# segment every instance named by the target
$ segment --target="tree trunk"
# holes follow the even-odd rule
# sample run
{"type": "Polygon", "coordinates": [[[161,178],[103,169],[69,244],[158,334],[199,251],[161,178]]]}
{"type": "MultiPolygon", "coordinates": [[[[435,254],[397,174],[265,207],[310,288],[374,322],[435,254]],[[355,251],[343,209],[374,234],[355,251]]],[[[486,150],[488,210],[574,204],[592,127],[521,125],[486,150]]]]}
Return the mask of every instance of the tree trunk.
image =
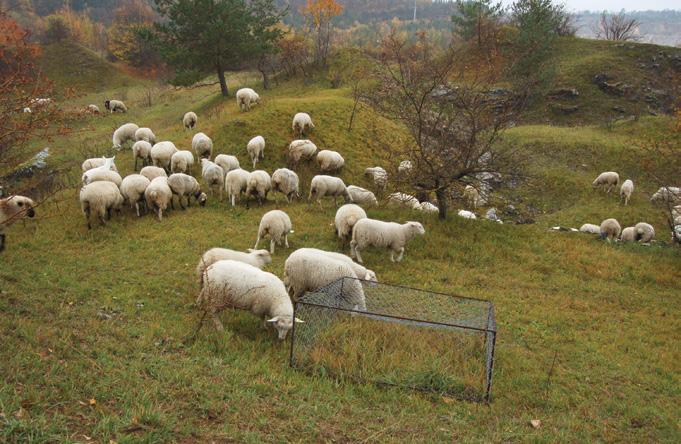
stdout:
{"type": "Polygon", "coordinates": [[[227,95],[228,97],[228,89],[224,73],[224,71],[220,63],[219,62],[216,66],[217,73],[219,80],[222,95],[226,97],[227,95]]]}
{"type": "Polygon", "coordinates": [[[438,216],[440,220],[445,220],[447,213],[447,196],[446,189],[437,189],[435,193],[438,205],[439,212],[438,216]]]}
{"type": "Polygon", "coordinates": [[[353,108],[351,114],[348,127],[348,131],[351,131],[352,129],[353,124],[355,116],[359,101],[359,96],[357,93],[354,98],[353,108]]]}
{"type": "Polygon", "coordinates": [[[259,61],[258,65],[258,69],[260,72],[262,76],[263,80],[263,88],[264,90],[268,90],[270,86],[269,78],[268,76],[267,69],[267,65],[263,59],[262,57],[259,61]]]}

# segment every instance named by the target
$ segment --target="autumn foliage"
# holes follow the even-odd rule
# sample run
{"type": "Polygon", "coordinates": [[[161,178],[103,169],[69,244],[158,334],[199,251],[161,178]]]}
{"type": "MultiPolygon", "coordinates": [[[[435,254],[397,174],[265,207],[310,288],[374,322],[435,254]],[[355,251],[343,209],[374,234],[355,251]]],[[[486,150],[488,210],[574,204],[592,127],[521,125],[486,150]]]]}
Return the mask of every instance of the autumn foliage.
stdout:
{"type": "Polygon", "coordinates": [[[334,0],[307,0],[306,6],[302,8],[301,13],[305,18],[306,22],[315,42],[315,62],[320,65],[325,66],[329,52],[333,30],[333,19],[341,14],[343,10],[343,6],[334,0]]]}

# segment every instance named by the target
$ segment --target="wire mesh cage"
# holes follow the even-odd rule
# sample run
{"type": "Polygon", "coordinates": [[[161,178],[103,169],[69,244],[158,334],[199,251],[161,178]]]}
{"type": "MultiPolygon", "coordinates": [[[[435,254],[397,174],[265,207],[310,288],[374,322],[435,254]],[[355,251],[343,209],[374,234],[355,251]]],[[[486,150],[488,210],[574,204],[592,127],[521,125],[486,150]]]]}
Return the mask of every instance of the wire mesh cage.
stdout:
{"type": "Polygon", "coordinates": [[[306,293],[295,305],[295,315],[305,323],[295,323],[292,335],[290,355],[291,367],[322,376],[396,386],[437,393],[467,400],[490,401],[496,336],[496,325],[493,305],[490,301],[456,296],[399,286],[370,282],[346,276],[316,291],[306,293]],[[365,297],[367,310],[359,308],[356,299],[358,287],[365,297]]]}

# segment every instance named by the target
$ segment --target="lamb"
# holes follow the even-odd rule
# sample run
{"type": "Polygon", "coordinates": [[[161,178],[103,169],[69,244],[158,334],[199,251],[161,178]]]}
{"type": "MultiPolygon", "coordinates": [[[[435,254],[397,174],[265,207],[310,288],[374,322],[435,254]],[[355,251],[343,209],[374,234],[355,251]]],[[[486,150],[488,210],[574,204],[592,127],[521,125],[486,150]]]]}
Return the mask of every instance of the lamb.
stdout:
{"type": "Polygon", "coordinates": [[[665,186],[667,187],[660,187],[653,195],[650,200],[654,204],[659,204],[670,205],[674,206],[680,204],[681,204],[681,188],[675,187],[665,186]]]}
{"type": "Polygon", "coordinates": [[[94,104],[90,104],[87,108],[87,111],[94,114],[100,114],[100,110],[98,106],[94,104]]]}
{"type": "Polygon", "coordinates": [[[615,172],[603,172],[593,181],[592,186],[595,187],[602,187],[608,194],[615,187],[619,184],[619,174],[615,172]]]}
{"type": "Polygon", "coordinates": [[[151,181],[158,177],[167,177],[167,173],[163,168],[152,166],[146,166],[140,170],[140,175],[145,177],[151,181]]]}
{"type": "Polygon", "coordinates": [[[167,173],[170,169],[171,161],[173,155],[178,151],[176,147],[172,142],[168,141],[163,141],[157,143],[153,145],[150,153],[153,165],[157,167],[162,167],[167,173]]]}
{"type": "Polygon", "coordinates": [[[182,201],[182,197],[186,197],[188,206],[191,206],[190,201],[190,197],[194,197],[197,202],[202,206],[205,206],[207,198],[206,194],[201,191],[201,188],[197,180],[193,177],[183,173],[176,173],[170,175],[167,180],[168,185],[171,190],[173,195],[177,195],[179,204],[182,209],[185,209],[182,201]]]}
{"type": "MultiPolygon", "coordinates": [[[[290,203],[294,196],[300,197],[299,190],[299,179],[297,174],[293,171],[286,168],[281,168],[274,171],[271,178],[273,192],[279,192],[284,195],[288,203],[290,203]]],[[[276,195],[275,200],[276,202],[276,195]]]]}
{"type": "Polygon", "coordinates": [[[112,210],[119,210],[125,200],[119,191],[119,187],[115,183],[104,181],[97,181],[84,186],[80,191],[80,196],[81,208],[86,218],[88,229],[91,229],[90,217],[93,212],[98,217],[102,225],[106,224],[105,217],[110,219],[112,210]]]}
{"type": "Polygon", "coordinates": [[[132,147],[132,152],[135,160],[134,169],[136,172],[137,168],[137,163],[138,159],[142,159],[142,165],[143,167],[151,164],[151,153],[152,145],[148,141],[141,140],[134,143],[132,147]]]}
{"type": "Polygon", "coordinates": [[[295,140],[290,143],[289,148],[289,156],[292,162],[295,164],[299,163],[301,159],[308,160],[312,158],[317,151],[317,146],[311,141],[306,139],[304,140],[295,140]]]}
{"type": "Polygon", "coordinates": [[[378,282],[375,272],[353,261],[350,257],[345,254],[312,248],[301,248],[295,251],[305,251],[323,255],[346,263],[350,265],[358,278],[366,281],[374,283],[378,282]]]}
{"type": "Polygon", "coordinates": [[[271,178],[268,173],[262,170],[256,170],[249,174],[248,182],[246,192],[246,196],[255,196],[258,201],[259,205],[262,205],[272,187],[272,183],[271,178]]]}
{"type": "Polygon", "coordinates": [[[347,186],[347,190],[353,202],[359,205],[372,206],[378,206],[378,202],[376,197],[373,192],[357,186],[353,185],[347,186]]]}
{"type": "Polygon", "coordinates": [[[386,188],[388,177],[387,173],[384,168],[378,167],[374,167],[366,168],[364,174],[368,177],[372,179],[375,185],[382,189],[386,188]]]}
{"type": "Polygon", "coordinates": [[[231,171],[240,168],[240,164],[238,160],[235,156],[231,155],[222,154],[218,154],[214,159],[214,163],[220,166],[223,170],[225,177],[231,171]]]}
{"type": "Polygon", "coordinates": [[[5,228],[9,227],[18,220],[25,217],[32,218],[35,216],[35,212],[34,208],[36,205],[34,201],[28,197],[17,195],[12,195],[0,199],[0,252],[2,252],[5,248],[6,235],[4,234],[5,228]]]}
{"type": "Polygon", "coordinates": [[[433,214],[439,213],[439,208],[435,205],[429,202],[425,201],[426,202],[421,202],[420,207],[421,211],[428,213],[433,214]]]}
{"type": "Polygon", "coordinates": [[[151,181],[144,194],[147,208],[156,212],[159,221],[162,221],[162,213],[165,211],[172,200],[172,191],[168,183],[168,177],[157,177],[151,181]]]}
{"type": "Polygon", "coordinates": [[[332,196],[334,200],[334,205],[337,206],[337,196],[343,196],[346,203],[353,201],[342,179],[336,177],[324,175],[315,175],[311,181],[310,191],[308,201],[312,200],[313,195],[322,209],[321,199],[325,196],[332,196]]]}
{"type": "Polygon", "coordinates": [[[141,127],[136,131],[134,135],[135,141],[144,141],[148,142],[152,145],[156,143],[156,136],[150,128],[145,127],[141,127]]]}
{"type": "Polygon", "coordinates": [[[250,88],[240,88],[236,94],[237,104],[242,112],[250,111],[251,105],[260,103],[260,98],[258,94],[254,90],[250,88]]]}
{"type": "Polygon", "coordinates": [[[413,166],[412,162],[408,160],[403,160],[405,161],[401,161],[398,167],[398,173],[405,175],[408,175],[411,171],[413,167],[413,166]]]}
{"type": "Polygon", "coordinates": [[[476,188],[468,184],[464,189],[463,196],[466,202],[468,208],[474,211],[480,203],[480,194],[476,188]]]}
{"type": "Polygon", "coordinates": [[[247,190],[250,173],[240,168],[230,171],[225,177],[225,189],[233,207],[235,206],[235,202],[238,197],[247,190]]]}
{"type": "Polygon", "coordinates": [[[201,159],[202,172],[202,176],[204,181],[210,190],[213,196],[213,189],[216,185],[219,189],[219,196],[220,202],[222,199],[222,190],[223,190],[225,174],[222,168],[213,162],[205,158],[201,159]]]}
{"type": "Polygon", "coordinates": [[[145,203],[144,194],[145,190],[150,185],[150,180],[141,174],[131,174],[124,178],[120,186],[120,191],[125,200],[133,207],[135,208],[137,216],[140,217],[140,210],[139,203],[145,203]]]}
{"type": "Polygon", "coordinates": [[[621,232],[621,227],[618,221],[614,218],[610,218],[603,221],[600,226],[600,235],[601,239],[605,239],[609,242],[618,238],[621,232]]]}
{"type": "Polygon", "coordinates": [[[477,217],[473,212],[466,210],[459,210],[457,214],[460,217],[473,220],[477,219],[477,217]]]}
{"type": "Polygon", "coordinates": [[[292,253],[287,259],[284,266],[284,283],[293,301],[298,301],[307,291],[315,291],[333,282],[346,277],[351,279],[344,280],[341,297],[348,306],[340,307],[356,310],[366,311],[366,301],[361,282],[357,277],[351,265],[344,261],[307,249],[299,249],[292,253]]]}
{"type": "Polygon", "coordinates": [[[261,136],[256,136],[249,141],[246,148],[249,155],[251,159],[253,164],[254,170],[259,159],[264,159],[265,139],[261,136]]]}
{"type": "Polygon", "coordinates": [[[620,237],[620,241],[623,242],[635,242],[636,240],[636,231],[635,227],[627,227],[622,230],[620,237]]]}
{"type": "Polygon", "coordinates": [[[389,204],[395,204],[407,208],[413,209],[420,210],[421,208],[420,202],[413,196],[403,193],[397,192],[389,195],[388,200],[389,204]]]}
{"type": "Polygon", "coordinates": [[[634,185],[632,180],[628,179],[626,180],[625,180],[620,189],[620,199],[625,201],[624,202],[625,206],[629,204],[628,203],[634,190],[634,185]]]}
{"type": "Polygon", "coordinates": [[[653,226],[649,224],[644,222],[640,222],[635,225],[636,234],[636,238],[638,242],[643,243],[648,243],[654,239],[655,235],[655,231],[653,226]]]}
{"type": "MultiPolygon", "coordinates": [[[[102,167],[106,163],[107,157],[101,157],[99,158],[91,158],[84,161],[82,165],[82,171],[85,172],[95,168],[102,167]]],[[[110,169],[114,171],[118,171],[114,162],[115,157],[111,160],[110,169]]]]}
{"type": "Polygon", "coordinates": [[[118,112],[127,113],[128,110],[126,105],[122,101],[118,100],[106,100],[104,103],[106,109],[110,111],[111,113],[118,112]]]}
{"type": "Polygon", "coordinates": [[[208,136],[202,132],[199,132],[194,135],[192,139],[192,149],[196,152],[197,158],[202,159],[206,158],[210,159],[212,154],[213,144],[212,140],[208,136]]]}
{"type": "Polygon", "coordinates": [[[114,131],[112,138],[113,144],[113,148],[120,150],[125,143],[129,142],[135,142],[135,136],[136,132],[139,128],[137,124],[131,123],[126,123],[114,131]]]}
{"type": "Polygon", "coordinates": [[[292,225],[289,216],[284,212],[280,210],[271,210],[263,215],[260,222],[256,241],[254,249],[257,249],[260,240],[266,236],[270,236],[270,253],[274,255],[275,243],[281,245],[282,237],[286,248],[289,248],[287,236],[292,230],[292,225]]]}
{"type": "Polygon", "coordinates": [[[401,224],[366,218],[358,221],[353,228],[352,239],[350,244],[352,256],[356,258],[359,263],[364,263],[359,252],[370,246],[388,248],[391,250],[391,262],[401,261],[404,253],[406,243],[417,235],[425,235],[425,230],[421,223],[412,221],[401,224]],[[397,251],[399,254],[396,260],[394,255],[397,251]]]}
{"type": "Polygon", "coordinates": [[[307,113],[301,113],[296,113],[293,119],[292,126],[293,131],[296,136],[303,136],[310,131],[315,128],[311,118],[307,113]]]}
{"type": "Polygon", "coordinates": [[[334,223],[338,237],[342,240],[349,240],[354,226],[359,220],[367,218],[367,214],[360,206],[353,204],[345,204],[338,209],[335,216],[334,223]]]}
{"type": "Polygon", "coordinates": [[[223,331],[224,328],[218,316],[219,312],[226,308],[249,310],[255,315],[264,317],[266,324],[272,325],[276,328],[280,340],[284,340],[288,332],[293,326],[293,322],[304,322],[293,317],[293,306],[282,281],[274,275],[263,271],[249,264],[231,260],[221,260],[208,267],[204,275],[204,285],[200,292],[196,302],[197,306],[211,316],[217,331],[223,331]]]}
{"type": "Polygon", "coordinates": [[[272,262],[270,251],[263,249],[258,250],[248,249],[246,253],[224,248],[212,248],[203,254],[196,268],[196,272],[200,287],[203,288],[205,270],[211,265],[220,260],[232,260],[248,264],[262,270],[264,266],[272,262]]]}
{"type": "Polygon", "coordinates": [[[343,167],[345,162],[342,156],[338,152],[329,150],[321,150],[317,155],[317,161],[320,167],[321,172],[336,172],[340,171],[343,167]]]}
{"type": "Polygon", "coordinates": [[[171,172],[176,173],[182,173],[191,174],[191,170],[194,163],[194,158],[192,152],[187,150],[181,150],[174,153],[171,158],[171,172]]]}
{"type": "Polygon", "coordinates": [[[600,227],[601,226],[593,224],[588,223],[584,224],[580,227],[579,231],[583,233],[594,234],[600,235],[600,227]]]}
{"type": "Polygon", "coordinates": [[[184,114],[183,119],[183,125],[185,129],[193,130],[196,126],[198,121],[198,117],[197,116],[194,112],[191,111],[184,114]]]}

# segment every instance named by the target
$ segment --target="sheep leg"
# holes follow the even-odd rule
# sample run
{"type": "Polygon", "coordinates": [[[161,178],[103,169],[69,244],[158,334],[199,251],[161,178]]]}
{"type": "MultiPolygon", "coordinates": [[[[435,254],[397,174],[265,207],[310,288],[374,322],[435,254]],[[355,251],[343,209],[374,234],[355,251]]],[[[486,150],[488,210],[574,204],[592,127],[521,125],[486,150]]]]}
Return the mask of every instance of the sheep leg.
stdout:
{"type": "Polygon", "coordinates": [[[135,202],[135,206],[137,217],[140,217],[139,202],[135,202]]]}
{"type": "Polygon", "coordinates": [[[319,202],[320,210],[323,210],[322,201],[321,203],[321,198],[317,200],[318,204],[319,202]]]}
{"type": "Polygon", "coordinates": [[[134,171],[137,171],[137,165],[138,159],[136,156],[135,158],[134,171]]]}
{"type": "Polygon", "coordinates": [[[258,249],[258,245],[260,241],[260,234],[258,234],[256,241],[256,242],[253,249],[256,250],[258,249]]]}
{"type": "Polygon", "coordinates": [[[231,196],[231,204],[233,208],[235,205],[235,197],[236,197],[233,193],[231,196]]]}
{"type": "Polygon", "coordinates": [[[405,249],[403,246],[400,250],[399,254],[396,260],[398,262],[400,262],[402,260],[404,253],[405,249]]]}
{"type": "Polygon", "coordinates": [[[159,222],[163,221],[162,220],[162,210],[160,207],[157,209],[157,213],[159,222]]]}
{"type": "Polygon", "coordinates": [[[270,254],[274,254],[275,248],[275,240],[272,238],[270,242],[270,254]]]}
{"type": "MultiPolygon", "coordinates": [[[[186,208],[183,203],[182,200],[182,196],[178,195],[178,202],[182,210],[186,210],[186,208]]],[[[189,205],[189,197],[187,200],[187,201],[189,205]]]]}
{"type": "Polygon", "coordinates": [[[289,248],[288,238],[287,240],[287,238],[288,234],[285,234],[284,239],[285,247],[288,248],[289,248]]]}
{"type": "Polygon", "coordinates": [[[217,330],[220,332],[222,332],[224,331],[224,327],[217,314],[216,313],[212,313],[212,319],[216,329],[217,330]]]}
{"type": "Polygon", "coordinates": [[[394,256],[394,252],[392,249],[391,251],[390,258],[391,262],[393,262],[394,264],[395,260],[394,256]]]}
{"type": "Polygon", "coordinates": [[[360,254],[360,250],[356,245],[354,249],[356,259],[358,263],[363,264],[363,260],[360,254]]]}

